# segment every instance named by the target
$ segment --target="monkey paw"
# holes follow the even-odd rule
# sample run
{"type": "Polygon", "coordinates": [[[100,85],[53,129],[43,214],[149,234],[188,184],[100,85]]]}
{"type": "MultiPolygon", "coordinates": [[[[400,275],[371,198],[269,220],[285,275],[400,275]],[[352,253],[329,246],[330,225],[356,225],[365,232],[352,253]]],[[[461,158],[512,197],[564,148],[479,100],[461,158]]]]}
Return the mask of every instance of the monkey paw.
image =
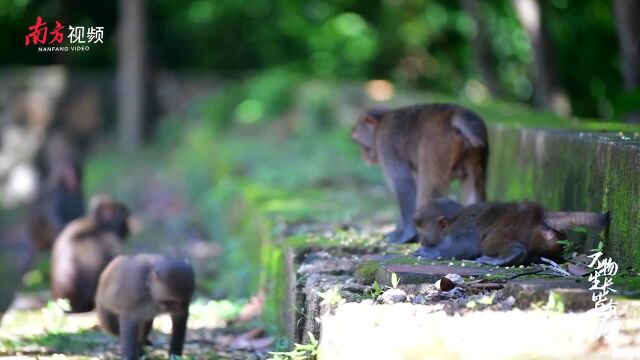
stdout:
{"type": "Polygon", "coordinates": [[[415,242],[417,241],[417,235],[413,227],[408,227],[401,231],[401,230],[397,229],[393,231],[385,235],[386,241],[390,243],[397,243],[401,244],[415,242]]]}
{"type": "Polygon", "coordinates": [[[436,259],[439,255],[434,252],[423,246],[416,250],[412,255],[416,256],[429,259],[436,259]]]}

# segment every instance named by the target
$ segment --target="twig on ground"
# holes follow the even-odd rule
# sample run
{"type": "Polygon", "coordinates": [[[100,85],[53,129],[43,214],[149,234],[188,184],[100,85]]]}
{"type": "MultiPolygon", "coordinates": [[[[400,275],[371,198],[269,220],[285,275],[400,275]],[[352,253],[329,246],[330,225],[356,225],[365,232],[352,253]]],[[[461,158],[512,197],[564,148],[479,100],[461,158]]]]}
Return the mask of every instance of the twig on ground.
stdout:
{"type": "Polygon", "coordinates": [[[572,276],[570,273],[563,269],[560,265],[553,261],[549,259],[542,257],[541,256],[541,261],[542,261],[548,264],[549,265],[541,264],[541,266],[546,269],[544,270],[549,270],[555,273],[559,276],[568,277],[572,276]]]}

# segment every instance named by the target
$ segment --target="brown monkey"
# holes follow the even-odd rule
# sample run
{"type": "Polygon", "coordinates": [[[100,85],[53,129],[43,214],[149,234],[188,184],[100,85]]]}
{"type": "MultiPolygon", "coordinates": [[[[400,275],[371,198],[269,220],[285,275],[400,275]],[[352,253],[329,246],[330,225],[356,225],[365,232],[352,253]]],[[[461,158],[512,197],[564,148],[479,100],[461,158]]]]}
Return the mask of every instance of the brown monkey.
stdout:
{"type": "Polygon", "coordinates": [[[94,298],[100,274],[110,261],[122,252],[121,245],[129,233],[129,210],[125,205],[112,199],[104,194],[92,199],[90,212],[86,217],[75,220],[68,224],[56,240],[53,246],[51,261],[51,285],[53,298],[65,298],[69,300],[72,312],[84,312],[91,311],[94,307],[94,298]]]}
{"type": "Polygon", "coordinates": [[[486,169],[489,149],[485,124],[479,116],[468,109],[452,104],[432,104],[430,105],[418,105],[391,110],[375,110],[364,113],[352,128],[352,138],[360,145],[362,158],[368,163],[381,165],[387,182],[396,198],[400,208],[400,217],[395,231],[387,235],[388,241],[402,243],[414,241],[416,235],[413,219],[415,210],[423,206],[432,198],[445,195],[453,178],[459,178],[462,183],[462,197],[465,204],[485,200],[485,191],[486,169]]]}
{"type": "Polygon", "coordinates": [[[122,358],[137,359],[142,350],[141,345],[148,343],[148,336],[155,316],[163,312],[169,312],[172,320],[172,332],[169,355],[181,356],[186,332],[186,327],[189,314],[189,304],[195,290],[195,276],[191,265],[184,260],[149,254],[142,254],[133,256],[119,256],[110,263],[101,275],[96,296],[96,305],[100,323],[104,330],[112,334],[121,336],[122,358]]]}
{"type": "Polygon", "coordinates": [[[551,212],[532,202],[492,203],[479,203],[470,205],[460,210],[452,216],[441,209],[451,209],[458,205],[455,201],[447,199],[437,199],[418,210],[416,217],[416,225],[421,238],[422,247],[414,254],[429,258],[446,258],[467,259],[492,265],[524,265],[538,261],[543,257],[556,261],[562,261],[562,250],[557,240],[566,239],[565,231],[573,227],[582,226],[596,230],[604,230],[608,225],[608,215],[585,212],[551,212]],[[427,235],[432,238],[424,239],[427,235]]]}
{"type": "Polygon", "coordinates": [[[66,158],[53,165],[48,176],[39,193],[29,209],[29,225],[31,233],[31,238],[35,246],[39,249],[50,249],[54,241],[67,224],[73,220],[81,217],[85,214],[84,198],[82,186],[82,171],[79,161],[73,158],[66,158]]]}

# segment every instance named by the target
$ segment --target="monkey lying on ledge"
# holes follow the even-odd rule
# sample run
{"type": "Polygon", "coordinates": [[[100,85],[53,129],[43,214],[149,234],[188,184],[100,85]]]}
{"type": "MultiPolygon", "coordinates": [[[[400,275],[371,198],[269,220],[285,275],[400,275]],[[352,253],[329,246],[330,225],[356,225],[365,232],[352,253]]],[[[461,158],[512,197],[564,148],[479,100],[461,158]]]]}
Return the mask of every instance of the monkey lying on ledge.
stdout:
{"type": "Polygon", "coordinates": [[[604,230],[608,225],[608,215],[586,212],[551,212],[532,202],[492,203],[479,203],[463,207],[458,203],[450,199],[440,198],[430,202],[417,211],[415,222],[422,247],[414,255],[429,258],[448,258],[465,259],[496,266],[523,265],[539,261],[543,257],[556,261],[562,261],[562,250],[557,240],[566,239],[565,231],[574,227],[582,226],[595,230],[604,230]]]}

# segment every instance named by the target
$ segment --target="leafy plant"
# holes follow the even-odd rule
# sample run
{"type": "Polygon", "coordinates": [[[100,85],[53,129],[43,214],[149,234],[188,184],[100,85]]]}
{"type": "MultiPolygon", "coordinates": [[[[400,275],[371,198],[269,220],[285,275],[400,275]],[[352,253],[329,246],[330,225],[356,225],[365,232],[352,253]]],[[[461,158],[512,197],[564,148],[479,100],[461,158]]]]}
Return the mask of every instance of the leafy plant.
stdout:
{"type": "Polygon", "coordinates": [[[293,350],[288,352],[270,352],[270,354],[275,355],[268,360],[313,360],[317,358],[318,352],[319,341],[315,338],[311,332],[308,332],[309,339],[309,343],[305,344],[300,344],[296,343],[293,350]]]}
{"type": "Polygon", "coordinates": [[[566,239],[567,240],[558,240],[557,242],[562,248],[562,254],[568,258],[571,258],[570,254],[574,251],[574,245],[570,240],[566,239]]]}
{"type": "Polygon", "coordinates": [[[565,306],[564,301],[561,295],[553,291],[552,290],[549,294],[549,298],[546,305],[545,305],[544,309],[550,311],[554,311],[562,313],[566,312],[565,311],[565,306]]]}
{"type": "Polygon", "coordinates": [[[321,303],[321,305],[328,305],[331,307],[335,307],[341,304],[345,303],[345,299],[341,296],[340,291],[338,287],[334,287],[323,293],[319,292],[316,294],[324,300],[321,303]]]}
{"type": "Polygon", "coordinates": [[[376,298],[381,295],[382,295],[383,291],[383,289],[376,280],[373,284],[372,286],[373,290],[372,294],[374,298],[376,298]]]}
{"type": "Polygon", "coordinates": [[[399,284],[399,278],[395,272],[391,274],[391,280],[392,288],[397,289],[399,284]]]}
{"type": "Polygon", "coordinates": [[[603,252],[604,248],[604,244],[603,241],[599,241],[598,244],[597,248],[591,249],[591,251],[592,253],[603,252]]]}

